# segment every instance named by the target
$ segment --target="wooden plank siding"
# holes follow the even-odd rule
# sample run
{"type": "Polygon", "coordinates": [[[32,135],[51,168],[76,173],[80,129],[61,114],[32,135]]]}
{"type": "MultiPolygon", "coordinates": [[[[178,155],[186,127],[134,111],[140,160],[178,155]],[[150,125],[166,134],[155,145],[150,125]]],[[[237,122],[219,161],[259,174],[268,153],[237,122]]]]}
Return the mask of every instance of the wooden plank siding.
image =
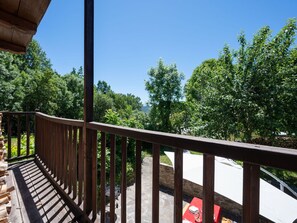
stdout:
{"type": "MultiPolygon", "coordinates": [[[[64,119],[53,117],[37,112],[35,117],[36,123],[36,159],[38,163],[55,183],[55,187],[62,191],[63,197],[82,212],[84,221],[98,221],[103,222],[107,221],[105,188],[108,181],[110,186],[110,222],[115,222],[114,214],[115,204],[115,178],[117,173],[115,156],[118,148],[120,149],[122,162],[121,167],[121,186],[122,200],[120,205],[122,205],[121,222],[127,221],[127,215],[124,211],[126,202],[126,176],[127,144],[128,140],[135,140],[135,157],[136,161],[135,184],[135,222],[141,222],[141,152],[143,143],[151,143],[153,148],[152,207],[152,222],[159,222],[159,173],[160,151],[162,146],[171,147],[175,152],[175,169],[174,177],[175,181],[174,202],[174,213],[173,220],[180,223],[181,217],[183,191],[182,187],[183,159],[183,150],[188,149],[202,153],[204,158],[203,173],[203,181],[205,186],[203,190],[203,210],[204,222],[210,222],[213,218],[214,190],[214,156],[220,156],[242,161],[244,174],[243,179],[243,222],[257,222],[259,218],[259,170],[262,165],[285,169],[297,172],[297,150],[281,148],[211,139],[171,134],[116,126],[93,122],[88,122],[85,127],[83,121],[64,119]],[[84,160],[83,145],[84,126],[90,134],[91,144],[91,183],[92,197],[83,190],[86,183],[84,160]],[[106,179],[107,152],[110,148],[110,177],[106,179]],[[97,156],[100,150],[100,179],[97,185],[98,168],[97,163],[97,156]],[[85,209],[83,204],[85,200],[90,200],[89,208],[91,208],[92,215],[85,209]]],[[[6,113],[7,118],[17,114],[10,114],[6,113]]],[[[10,124],[14,120],[10,119],[10,124]]]]}

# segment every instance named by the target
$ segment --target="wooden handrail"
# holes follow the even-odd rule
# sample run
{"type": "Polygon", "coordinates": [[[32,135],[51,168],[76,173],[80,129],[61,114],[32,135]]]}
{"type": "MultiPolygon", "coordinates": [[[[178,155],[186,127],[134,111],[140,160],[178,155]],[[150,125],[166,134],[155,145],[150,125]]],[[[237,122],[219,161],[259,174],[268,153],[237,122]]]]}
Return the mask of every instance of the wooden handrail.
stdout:
{"type": "Polygon", "coordinates": [[[36,112],[36,116],[39,117],[41,117],[45,119],[46,120],[59,124],[67,125],[75,127],[83,127],[83,121],[81,120],[76,120],[64,118],[61,118],[53,116],[48,115],[38,112],[36,112]]]}
{"type": "Polygon", "coordinates": [[[297,150],[286,148],[268,146],[220,140],[210,139],[206,138],[172,134],[168,133],[137,129],[106,124],[94,122],[87,123],[87,128],[108,133],[127,137],[146,142],[168,146],[174,148],[179,148],[188,149],[192,151],[204,153],[211,155],[219,156],[232,159],[255,164],[274,167],[293,171],[297,171],[297,167],[296,163],[297,157],[297,150]]]}
{"type": "Polygon", "coordinates": [[[18,112],[4,111],[0,111],[0,113],[5,114],[9,114],[7,113],[14,115],[19,115],[17,114],[22,115],[28,115],[26,114],[31,115],[32,115],[36,113],[37,112],[31,111],[18,112]]]}

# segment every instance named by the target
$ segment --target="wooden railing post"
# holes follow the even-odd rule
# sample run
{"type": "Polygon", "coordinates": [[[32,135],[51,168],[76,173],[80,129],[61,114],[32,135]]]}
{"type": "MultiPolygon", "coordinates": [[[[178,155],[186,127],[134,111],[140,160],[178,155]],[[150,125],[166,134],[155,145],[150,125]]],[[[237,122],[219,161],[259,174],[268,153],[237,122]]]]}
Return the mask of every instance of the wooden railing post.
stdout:
{"type": "Polygon", "coordinates": [[[175,149],[175,157],[174,176],[174,217],[175,215],[174,221],[175,223],[179,223],[182,222],[182,209],[183,189],[183,150],[181,149],[175,149]]]}
{"type": "Polygon", "coordinates": [[[8,159],[12,158],[11,157],[11,115],[9,111],[7,114],[7,125],[8,141],[8,152],[7,156],[8,154],[8,159]]]}
{"type": "Polygon", "coordinates": [[[28,156],[30,152],[30,115],[28,114],[26,114],[26,156],[28,156]]]}
{"type": "Polygon", "coordinates": [[[214,165],[214,156],[212,155],[204,154],[203,157],[203,212],[203,223],[206,223],[213,222],[214,204],[214,170],[215,172],[214,165]]]}
{"type": "Polygon", "coordinates": [[[105,132],[101,132],[101,157],[100,164],[101,162],[100,175],[100,180],[101,192],[100,190],[101,202],[101,223],[105,223],[105,210],[106,200],[105,193],[106,175],[106,138],[106,134],[105,132]]]}
{"type": "Polygon", "coordinates": [[[152,192],[152,222],[157,223],[159,223],[159,177],[160,159],[160,145],[158,144],[153,144],[153,174],[152,181],[153,179],[152,187],[153,185],[152,192]]]}
{"type": "Polygon", "coordinates": [[[114,134],[110,134],[110,222],[113,223],[115,222],[115,186],[116,168],[116,137],[114,134]]]}
{"type": "Polygon", "coordinates": [[[17,114],[17,154],[18,158],[20,156],[21,148],[21,127],[20,114],[17,114]]]}
{"type": "Polygon", "coordinates": [[[259,176],[260,172],[260,166],[244,162],[243,169],[243,217],[242,222],[247,223],[259,222],[259,196],[260,180],[259,176]]]}
{"type": "Polygon", "coordinates": [[[135,179],[135,222],[141,222],[141,209],[142,211],[141,204],[141,182],[142,184],[141,175],[141,152],[142,142],[138,140],[136,142],[136,153],[135,176],[136,174],[135,179]]]}
{"type": "Polygon", "coordinates": [[[122,223],[126,223],[126,216],[127,216],[126,212],[127,208],[126,209],[127,200],[126,196],[127,182],[127,175],[126,171],[127,167],[127,139],[126,137],[122,137],[121,152],[122,150],[122,166],[121,185],[121,221],[122,223]]]}

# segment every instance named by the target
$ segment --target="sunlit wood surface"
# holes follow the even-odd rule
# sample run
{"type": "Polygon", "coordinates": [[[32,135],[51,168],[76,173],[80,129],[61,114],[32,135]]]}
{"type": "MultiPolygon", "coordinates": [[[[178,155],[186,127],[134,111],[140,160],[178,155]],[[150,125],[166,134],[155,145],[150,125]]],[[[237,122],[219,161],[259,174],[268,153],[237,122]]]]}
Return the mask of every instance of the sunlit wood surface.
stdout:
{"type": "Polygon", "coordinates": [[[74,215],[51,184],[33,161],[11,165],[10,167],[8,179],[10,184],[15,186],[15,191],[12,192],[12,208],[10,216],[10,221],[13,222],[76,222],[74,215]]]}

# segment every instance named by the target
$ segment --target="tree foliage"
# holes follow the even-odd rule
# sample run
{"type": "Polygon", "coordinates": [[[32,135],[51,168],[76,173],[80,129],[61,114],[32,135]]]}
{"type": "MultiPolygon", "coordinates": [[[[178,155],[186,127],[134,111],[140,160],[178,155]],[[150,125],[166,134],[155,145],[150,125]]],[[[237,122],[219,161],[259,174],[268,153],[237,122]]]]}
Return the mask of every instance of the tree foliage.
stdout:
{"type": "Polygon", "coordinates": [[[183,74],[178,72],[177,68],[175,64],[166,66],[160,58],[157,68],[152,68],[148,71],[149,79],[145,83],[145,87],[149,94],[149,105],[151,106],[150,115],[150,129],[167,132],[172,132],[172,124],[169,117],[173,114],[177,104],[181,99],[183,95],[182,90],[181,82],[184,78],[183,74]]]}
{"type": "Polygon", "coordinates": [[[226,139],[232,137],[239,138],[249,142],[254,134],[267,137],[272,137],[276,135],[281,131],[287,132],[288,134],[297,133],[296,122],[296,91],[297,87],[296,70],[296,49],[293,45],[296,32],[296,21],[292,19],[272,38],[270,27],[264,27],[255,34],[251,43],[247,42],[245,35],[241,33],[238,38],[239,46],[238,50],[231,51],[229,47],[225,46],[218,59],[212,59],[204,62],[196,68],[186,86],[186,92],[187,100],[191,105],[192,111],[196,111],[197,116],[196,120],[192,120],[192,125],[195,126],[199,123],[200,128],[192,128],[196,134],[202,134],[213,137],[226,139]]]}

